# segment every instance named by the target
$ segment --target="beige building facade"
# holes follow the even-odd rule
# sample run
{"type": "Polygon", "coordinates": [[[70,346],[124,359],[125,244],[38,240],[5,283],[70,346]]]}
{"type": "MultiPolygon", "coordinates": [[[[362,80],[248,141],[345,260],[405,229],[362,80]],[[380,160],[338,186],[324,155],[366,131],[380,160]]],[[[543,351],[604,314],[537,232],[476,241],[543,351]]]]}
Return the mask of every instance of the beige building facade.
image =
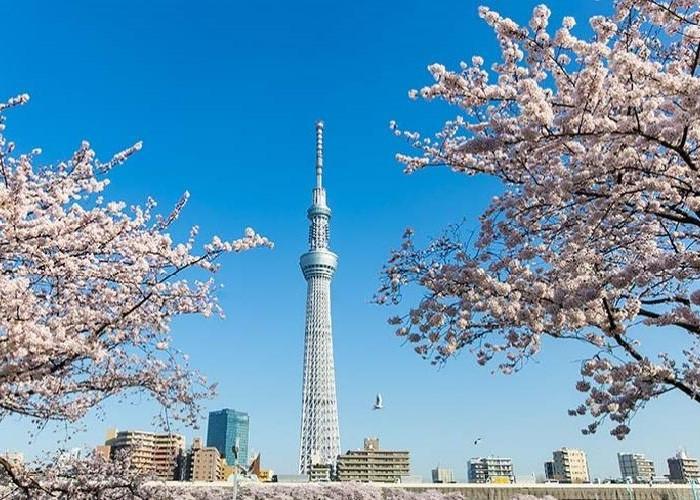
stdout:
{"type": "MultiPolygon", "coordinates": [[[[185,441],[184,436],[177,434],[163,434],[140,431],[109,431],[105,446],[109,446],[109,455],[111,459],[121,452],[129,453],[132,465],[140,471],[162,480],[180,479],[180,470],[184,455],[185,441]]],[[[102,446],[101,453],[106,454],[106,449],[102,446]]]]}
{"type": "Polygon", "coordinates": [[[366,438],[362,450],[348,451],[344,454],[338,456],[336,472],[336,476],[339,481],[378,482],[398,482],[401,477],[409,474],[410,466],[410,455],[408,451],[381,450],[378,438],[366,438]]]}
{"type": "Polygon", "coordinates": [[[332,466],[329,464],[314,464],[309,467],[308,472],[310,482],[328,482],[332,480],[332,466]]]}
{"type": "Polygon", "coordinates": [[[226,462],[216,447],[204,447],[201,438],[195,438],[188,454],[187,465],[186,479],[193,481],[221,481],[225,480],[225,470],[226,462]]]}
{"type": "Polygon", "coordinates": [[[569,448],[562,448],[553,452],[553,465],[554,479],[563,483],[586,483],[590,482],[589,472],[586,454],[581,450],[569,448]]]}

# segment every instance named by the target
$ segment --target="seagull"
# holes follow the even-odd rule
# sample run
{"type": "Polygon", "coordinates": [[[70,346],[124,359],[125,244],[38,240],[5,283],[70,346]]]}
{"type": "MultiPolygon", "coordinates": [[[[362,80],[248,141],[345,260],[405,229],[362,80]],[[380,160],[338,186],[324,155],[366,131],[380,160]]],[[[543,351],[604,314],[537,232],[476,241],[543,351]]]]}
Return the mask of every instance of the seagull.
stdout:
{"type": "Polygon", "coordinates": [[[375,402],[373,408],[373,410],[379,410],[383,409],[383,404],[382,397],[380,393],[377,393],[375,402]]]}
{"type": "Polygon", "coordinates": [[[475,439],[473,444],[476,446],[479,442],[480,441],[484,438],[481,437],[477,437],[479,438],[475,439]]]}

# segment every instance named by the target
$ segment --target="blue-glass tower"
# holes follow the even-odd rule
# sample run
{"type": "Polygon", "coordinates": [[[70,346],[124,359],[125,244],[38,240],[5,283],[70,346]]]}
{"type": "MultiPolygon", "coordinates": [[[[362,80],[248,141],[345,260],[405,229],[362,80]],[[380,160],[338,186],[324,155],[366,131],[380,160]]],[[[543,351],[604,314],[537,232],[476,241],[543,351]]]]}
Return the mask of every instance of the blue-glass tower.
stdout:
{"type": "Polygon", "coordinates": [[[236,439],[238,439],[239,452],[238,455],[238,463],[242,465],[247,465],[249,458],[249,451],[248,447],[249,439],[249,416],[246,412],[241,412],[231,409],[224,409],[216,411],[209,412],[207,439],[207,446],[217,448],[229,465],[233,465],[235,460],[232,448],[236,443],[236,439]]]}

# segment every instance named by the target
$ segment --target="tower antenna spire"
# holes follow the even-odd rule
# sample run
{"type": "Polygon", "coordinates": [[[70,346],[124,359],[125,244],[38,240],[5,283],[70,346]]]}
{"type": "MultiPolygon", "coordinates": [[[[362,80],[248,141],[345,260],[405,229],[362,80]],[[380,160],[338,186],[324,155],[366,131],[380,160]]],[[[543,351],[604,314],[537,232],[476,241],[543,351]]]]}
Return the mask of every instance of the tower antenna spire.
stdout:
{"type": "Polygon", "coordinates": [[[316,122],[316,188],[322,188],[323,162],[323,136],[324,122],[320,120],[316,122]]]}

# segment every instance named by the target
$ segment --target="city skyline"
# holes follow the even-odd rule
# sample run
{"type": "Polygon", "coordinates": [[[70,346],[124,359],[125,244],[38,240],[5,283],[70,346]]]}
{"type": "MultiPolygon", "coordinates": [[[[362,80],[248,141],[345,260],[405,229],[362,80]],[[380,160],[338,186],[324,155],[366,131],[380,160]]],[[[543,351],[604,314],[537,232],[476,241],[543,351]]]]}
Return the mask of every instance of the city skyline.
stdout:
{"type": "MultiPolygon", "coordinates": [[[[334,167],[326,179],[334,201],[334,247],[344,258],[334,285],[334,320],[339,408],[344,443],[359,443],[366,435],[379,435],[388,449],[411,448],[413,469],[425,477],[438,461],[463,478],[468,457],[491,455],[512,457],[519,473],[539,472],[552,450],[564,445],[588,451],[592,477],[616,474],[618,451],[642,452],[663,471],[663,461],[682,445],[694,456],[700,455],[695,406],[675,395],[653,403],[636,417],[632,434],[620,444],[603,429],[592,438],[579,435],[583,422],[565,415],[578,401],[571,388],[578,375],[577,351],[566,346],[547,345],[539,360],[514,377],[493,376],[464,354],[439,370],[420,360],[409,348],[403,348],[385,322],[390,310],[369,303],[378,283],[377,275],[390,249],[398,246],[403,228],[411,224],[423,238],[465,218],[467,228],[476,227],[476,217],[499,187],[489,180],[455,178],[440,170],[404,177],[392,156],[404,146],[388,131],[387,122],[395,117],[414,124],[438,120],[437,112],[406,100],[406,91],[429,81],[425,65],[440,60],[452,63],[492,50],[478,40],[494,38],[476,17],[476,3],[451,2],[458,15],[448,19],[413,2],[400,11],[366,3],[349,10],[345,21],[312,3],[281,12],[231,11],[213,4],[189,14],[194,22],[185,30],[187,17],[175,8],[145,6],[132,18],[110,5],[96,6],[88,15],[78,7],[67,7],[67,24],[88,47],[77,46],[50,25],[50,8],[37,18],[37,2],[8,7],[19,24],[10,30],[45,30],[57,45],[55,50],[29,43],[17,54],[9,54],[10,73],[0,87],[6,96],[27,90],[33,98],[25,110],[8,112],[8,134],[25,150],[40,144],[50,160],[87,138],[102,158],[142,137],[145,149],[115,173],[110,196],[132,203],[154,195],[165,213],[186,188],[193,196],[178,228],[184,233],[191,223],[199,223],[203,233],[233,237],[249,224],[275,241],[277,248],[223,261],[221,298],[228,320],[181,319],[173,327],[176,345],[191,355],[191,362],[219,384],[219,394],[206,408],[242,408],[255,420],[250,447],[263,452],[266,464],[278,471],[295,471],[297,458],[304,292],[305,283],[298,273],[297,258],[304,249],[309,170],[314,155],[308,139],[315,119],[324,116],[329,132],[327,155],[334,167]],[[289,37],[291,45],[273,59],[266,58],[283,40],[264,42],[260,33],[248,31],[263,47],[255,54],[234,34],[244,21],[259,27],[263,20],[289,37]],[[49,74],[69,80],[68,68],[56,67],[50,59],[62,50],[87,69],[85,78],[57,91],[44,81],[49,74]],[[264,73],[277,63],[285,74],[282,91],[268,82],[264,73]],[[386,409],[374,414],[369,408],[378,390],[385,396],[386,409]],[[357,89],[382,79],[369,98],[355,95],[357,89]],[[334,70],[321,76],[304,62],[312,54],[310,63],[334,70]],[[226,29],[210,30],[216,17],[232,22],[226,29]],[[391,57],[385,69],[374,52],[391,57]],[[183,65],[185,82],[172,84],[183,65]],[[328,90],[334,78],[343,79],[335,90],[328,90]],[[116,41],[122,44],[123,54],[111,50],[116,41]],[[148,31],[153,23],[164,42],[148,31]],[[391,29],[382,33],[381,24],[391,20],[391,29]],[[146,46],[146,56],[138,56],[137,46],[146,46]],[[673,425],[658,425],[673,414],[673,425]],[[215,77],[197,79],[197,72],[215,77]],[[486,438],[473,447],[475,436],[486,438]],[[132,41],[121,30],[134,32],[132,41]]],[[[139,411],[128,403],[108,402],[102,421],[92,414],[72,443],[97,443],[106,424],[148,429],[157,406],[137,400],[139,411]]],[[[53,447],[57,436],[45,431],[27,445],[28,425],[11,418],[0,425],[6,446],[34,457],[53,447]]],[[[607,4],[571,5],[553,1],[554,18],[574,14],[585,28],[584,17],[608,10],[607,4]]],[[[490,5],[522,21],[537,1],[514,5],[501,1],[490,5]]],[[[184,429],[188,440],[202,432],[184,429]]]]}
{"type": "MultiPolygon", "coordinates": [[[[369,476],[377,476],[369,481],[390,482],[418,478],[423,482],[447,482],[504,484],[563,483],[575,484],[596,483],[668,484],[688,482],[688,477],[696,480],[700,479],[700,459],[689,455],[684,448],[680,448],[663,460],[663,464],[657,468],[655,462],[643,453],[617,452],[618,473],[605,476],[590,476],[586,451],[563,446],[552,451],[552,458],[543,461],[543,471],[517,475],[517,466],[509,456],[472,456],[465,460],[465,481],[457,481],[452,468],[438,462],[428,475],[409,466],[411,450],[390,450],[380,447],[380,437],[370,436],[363,439],[363,445],[348,449],[337,456],[338,464],[343,461],[345,470],[329,468],[329,464],[314,462],[307,472],[296,474],[279,471],[279,475],[292,478],[298,483],[304,475],[309,482],[338,481],[367,481],[369,476]],[[378,452],[375,458],[385,464],[376,469],[366,461],[378,452]],[[450,480],[436,478],[436,470],[449,471],[450,480]],[[390,467],[382,472],[383,466],[400,463],[402,471],[398,473],[390,467]]],[[[137,447],[136,458],[141,467],[148,461],[147,468],[159,468],[165,470],[161,479],[170,474],[178,481],[222,481],[226,479],[225,474],[216,479],[209,475],[232,472],[232,464],[241,465],[245,471],[250,460],[257,462],[256,468],[261,469],[261,454],[259,450],[247,454],[247,435],[242,438],[238,458],[230,453],[229,442],[239,442],[240,433],[248,434],[249,420],[246,413],[229,409],[210,412],[207,424],[207,453],[216,452],[216,459],[210,454],[204,459],[199,474],[207,477],[196,479],[188,476],[187,471],[192,472],[190,459],[194,450],[202,450],[204,442],[201,436],[195,436],[189,443],[183,434],[153,430],[108,428],[104,444],[62,450],[58,458],[86,456],[92,451],[106,459],[112,456],[111,448],[116,450],[126,447],[137,447]],[[174,455],[172,464],[163,461],[163,456],[155,451],[157,447],[181,450],[178,456],[174,455]]],[[[21,450],[0,450],[0,456],[21,463],[25,462],[21,450]]],[[[274,481],[275,470],[264,469],[263,482],[274,481]]]]}

